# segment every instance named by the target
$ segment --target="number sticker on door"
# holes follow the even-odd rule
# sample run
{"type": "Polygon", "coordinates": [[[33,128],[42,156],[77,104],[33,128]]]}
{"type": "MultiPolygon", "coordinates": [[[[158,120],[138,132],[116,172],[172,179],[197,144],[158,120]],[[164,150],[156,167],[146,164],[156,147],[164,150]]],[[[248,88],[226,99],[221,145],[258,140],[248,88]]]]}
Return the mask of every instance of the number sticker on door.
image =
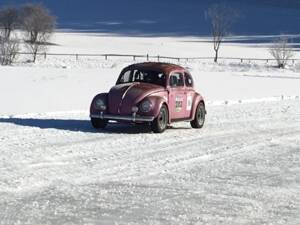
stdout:
{"type": "Polygon", "coordinates": [[[183,104],[183,98],[177,96],[175,100],[175,108],[176,112],[180,112],[182,110],[183,104]]]}

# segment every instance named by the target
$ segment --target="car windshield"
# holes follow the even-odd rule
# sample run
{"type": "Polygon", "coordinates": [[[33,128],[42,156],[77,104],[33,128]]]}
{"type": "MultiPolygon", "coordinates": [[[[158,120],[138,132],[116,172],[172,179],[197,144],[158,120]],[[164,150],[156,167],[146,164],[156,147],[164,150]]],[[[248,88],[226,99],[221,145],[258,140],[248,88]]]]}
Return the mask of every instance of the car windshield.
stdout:
{"type": "Polygon", "coordinates": [[[164,73],[156,71],[146,70],[139,70],[136,69],[132,70],[126,70],[122,72],[118,80],[117,84],[128,83],[134,82],[138,82],[149,83],[158,85],[163,86],[165,86],[166,82],[166,77],[164,73]]]}

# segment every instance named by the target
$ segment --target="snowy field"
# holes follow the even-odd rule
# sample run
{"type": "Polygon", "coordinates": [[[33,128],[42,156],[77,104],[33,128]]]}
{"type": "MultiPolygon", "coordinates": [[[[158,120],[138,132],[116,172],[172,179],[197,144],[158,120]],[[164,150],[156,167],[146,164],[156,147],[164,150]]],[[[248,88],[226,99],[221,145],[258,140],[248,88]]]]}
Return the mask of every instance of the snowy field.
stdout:
{"type": "MultiPolygon", "coordinates": [[[[99,92],[107,92],[115,83],[120,72],[126,65],[139,61],[143,61],[147,59],[138,59],[134,62],[132,58],[110,58],[106,60],[102,57],[80,57],[77,61],[75,56],[47,56],[46,61],[42,55],[36,64],[26,62],[28,58],[20,57],[14,67],[0,67],[0,103],[1,101],[0,115],[10,115],[28,113],[79,110],[88,110],[91,99],[99,92]]],[[[274,67],[274,62],[241,62],[237,60],[220,60],[218,65],[209,60],[193,61],[183,61],[179,63],[183,66],[189,68],[194,77],[196,88],[205,97],[206,101],[212,103],[230,101],[249,100],[282,96],[300,96],[299,84],[300,80],[300,60],[290,64],[286,70],[279,70],[274,67]]],[[[49,53],[92,54],[115,53],[122,54],[161,55],[177,57],[205,57],[214,55],[212,44],[207,42],[207,38],[184,37],[180,38],[161,38],[108,36],[108,34],[57,33],[52,40],[53,45],[49,49],[49,53]]],[[[255,44],[225,43],[220,52],[220,57],[226,57],[271,58],[266,44],[255,44]]],[[[266,37],[251,36],[253,37],[234,37],[229,40],[257,39],[266,37]]],[[[296,51],[295,58],[300,58],[300,52],[296,51]]],[[[175,59],[174,63],[178,63],[175,59]]]]}
{"type": "Polygon", "coordinates": [[[300,194],[300,100],[288,100],[277,102],[251,103],[238,105],[208,107],[207,124],[203,130],[194,130],[186,123],[176,124],[163,134],[153,134],[146,128],[121,125],[110,125],[106,131],[95,132],[90,125],[85,112],[79,112],[56,114],[48,114],[1,118],[0,123],[1,169],[0,190],[0,224],[182,224],[300,224],[300,194]]]}
{"type": "MultiPolygon", "coordinates": [[[[133,63],[132,59],[79,58],[50,56],[46,60],[40,57],[36,64],[26,63],[26,58],[20,58],[14,66],[0,68],[0,224],[197,224],[300,224],[300,62],[296,62],[284,70],[276,69],[271,63],[261,62],[244,63],[223,60],[217,65],[209,61],[199,61],[179,62],[183,66],[189,68],[194,77],[196,88],[207,100],[207,123],[202,130],[191,129],[188,123],[173,124],[164,134],[154,134],[146,127],[112,124],[104,131],[96,131],[91,128],[88,116],[89,103],[95,94],[108,90],[114,84],[121,69],[126,65],[133,63]]],[[[207,39],[198,39],[190,37],[172,38],[140,38],[89,34],[57,33],[51,42],[56,43],[48,50],[53,53],[110,53],[164,55],[181,57],[208,56],[213,55],[211,43],[206,43],[207,39]]],[[[266,44],[248,44],[226,43],[220,51],[222,57],[255,57],[270,58],[266,44]]],[[[294,58],[300,58],[298,50],[294,58]]]]}

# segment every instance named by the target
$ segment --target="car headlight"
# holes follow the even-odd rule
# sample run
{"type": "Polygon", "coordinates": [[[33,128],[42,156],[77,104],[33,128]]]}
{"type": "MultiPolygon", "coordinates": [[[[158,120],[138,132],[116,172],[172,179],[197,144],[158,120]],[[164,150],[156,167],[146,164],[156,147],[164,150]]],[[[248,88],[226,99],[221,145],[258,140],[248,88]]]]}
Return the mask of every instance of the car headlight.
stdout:
{"type": "Polygon", "coordinates": [[[95,108],[99,110],[104,110],[102,111],[106,110],[106,105],[104,100],[100,98],[96,100],[94,104],[95,108]]]}
{"type": "Polygon", "coordinates": [[[144,100],[140,105],[140,109],[141,111],[146,113],[147,112],[151,111],[153,106],[151,102],[152,101],[146,100],[144,100]]]}

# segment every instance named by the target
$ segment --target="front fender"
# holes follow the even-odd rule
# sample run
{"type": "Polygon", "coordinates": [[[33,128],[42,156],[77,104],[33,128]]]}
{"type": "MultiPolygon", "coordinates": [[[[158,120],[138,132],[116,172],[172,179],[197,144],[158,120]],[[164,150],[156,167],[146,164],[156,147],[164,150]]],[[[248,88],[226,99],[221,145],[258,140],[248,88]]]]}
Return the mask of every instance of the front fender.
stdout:
{"type": "MultiPolygon", "coordinates": [[[[150,100],[153,106],[153,108],[150,112],[146,113],[143,113],[143,115],[150,116],[154,116],[156,118],[159,114],[161,106],[164,104],[168,107],[167,101],[164,97],[160,96],[149,96],[144,99],[146,99],[150,100]]],[[[143,102],[142,100],[141,102],[143,102]]]]}
{"type": "Polygon", "coordinates": [[[97,95],[93,98],[93,99],[90,106],[90,114],[99,113],[100,113],[100,110],[96,109],[94,106],[95,101],[100,98],[102,98],[106,103],[107,106],[108,104],[108,93],[101,93],[97,95]]]}

